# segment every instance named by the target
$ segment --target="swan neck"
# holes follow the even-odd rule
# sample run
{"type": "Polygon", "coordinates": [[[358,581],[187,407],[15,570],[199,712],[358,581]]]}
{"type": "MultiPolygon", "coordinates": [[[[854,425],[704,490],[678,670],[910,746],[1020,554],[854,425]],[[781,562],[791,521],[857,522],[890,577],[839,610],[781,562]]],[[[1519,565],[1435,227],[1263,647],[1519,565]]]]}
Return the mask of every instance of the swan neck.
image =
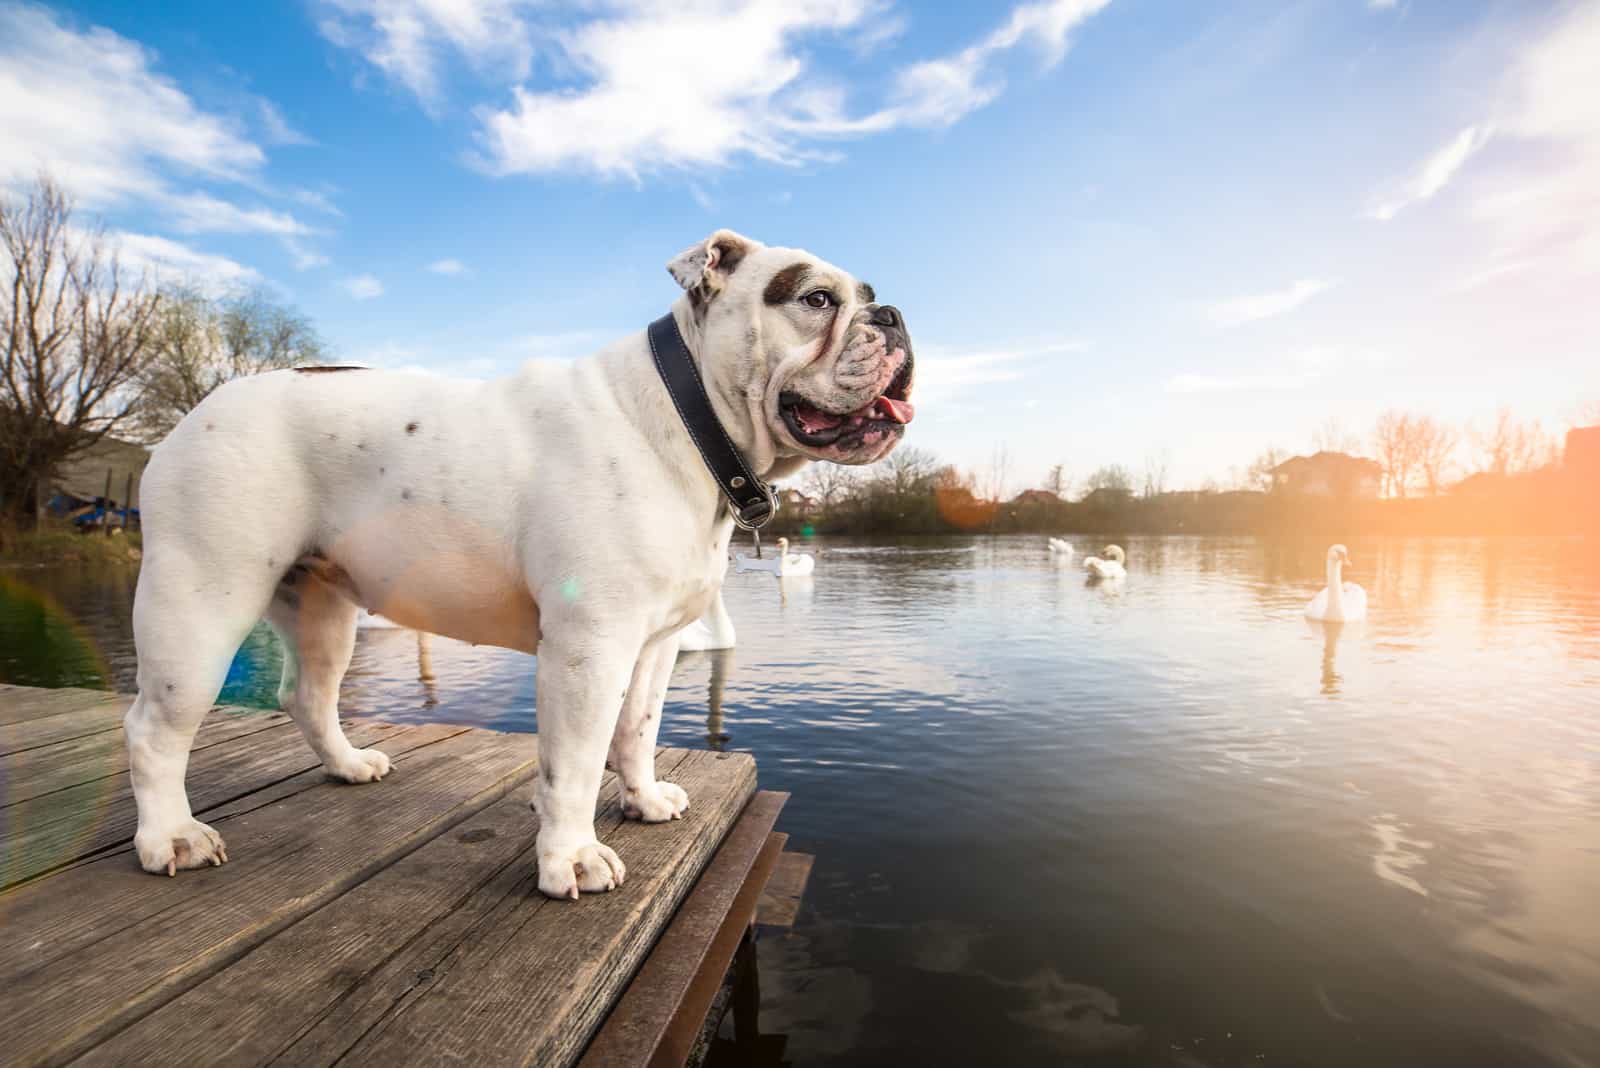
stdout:
{"type": "Polygon", "coordinates": [[[1327,562],[1328,601],[1329,615],[1337,617],[1342,615],[1342,565],[1339,559],[1333,558],[1327,562]]]}

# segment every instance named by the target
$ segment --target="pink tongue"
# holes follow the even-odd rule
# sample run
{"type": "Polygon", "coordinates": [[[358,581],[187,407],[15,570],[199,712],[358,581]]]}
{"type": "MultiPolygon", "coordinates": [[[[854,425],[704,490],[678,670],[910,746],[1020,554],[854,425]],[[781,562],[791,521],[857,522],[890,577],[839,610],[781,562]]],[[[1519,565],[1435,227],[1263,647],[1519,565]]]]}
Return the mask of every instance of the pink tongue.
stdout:
{"type": "Polygon", "coordinates": [[[875,402],[873,407],[891,421],[900,424],[909,424],[914,416],[914,406],[908,401],[892,399],[886,396],[879,396],[875,402]]]}

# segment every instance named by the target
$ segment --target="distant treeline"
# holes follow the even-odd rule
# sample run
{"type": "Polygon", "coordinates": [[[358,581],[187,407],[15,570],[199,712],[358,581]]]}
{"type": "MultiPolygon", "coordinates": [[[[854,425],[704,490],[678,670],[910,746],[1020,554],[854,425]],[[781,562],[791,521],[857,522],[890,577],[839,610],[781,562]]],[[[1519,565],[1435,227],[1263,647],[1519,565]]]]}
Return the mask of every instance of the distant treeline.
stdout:
{"type": "Polygon", "coordinates": [[[777,520],[777,532],[846,535],[911,535],[956,533],[1277,534],[1281,533],[1486,535],[1600,532],[1600,479],[1584,477],[1576,470],[1553,466],[1522,475],[1482,476],[1448,494],[1413,498],[1333,497],[1289,491],[1229,490],[1162,492],[1137,495],[1125,489],[1096,489],[1075,502],[1047,490],[1029,490],[1002,501],[984,499],[959,474],[913,455],[913,462],[865,477],[837,479],[836,486],[809,484],[805,498],[789,493],[777,520]]]}

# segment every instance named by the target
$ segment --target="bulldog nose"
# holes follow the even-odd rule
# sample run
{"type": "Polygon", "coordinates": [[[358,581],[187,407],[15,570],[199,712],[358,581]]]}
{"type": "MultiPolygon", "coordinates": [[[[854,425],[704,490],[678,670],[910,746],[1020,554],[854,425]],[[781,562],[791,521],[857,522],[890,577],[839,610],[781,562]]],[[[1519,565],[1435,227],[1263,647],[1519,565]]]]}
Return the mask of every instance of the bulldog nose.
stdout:
{"type": "Polygon", "coordinates": [[[899,327],[901,323],[901,318],[897,309],[888,305],[880,305],[874,309],[869,321],[874,325],[891,328],[899,327]]]}

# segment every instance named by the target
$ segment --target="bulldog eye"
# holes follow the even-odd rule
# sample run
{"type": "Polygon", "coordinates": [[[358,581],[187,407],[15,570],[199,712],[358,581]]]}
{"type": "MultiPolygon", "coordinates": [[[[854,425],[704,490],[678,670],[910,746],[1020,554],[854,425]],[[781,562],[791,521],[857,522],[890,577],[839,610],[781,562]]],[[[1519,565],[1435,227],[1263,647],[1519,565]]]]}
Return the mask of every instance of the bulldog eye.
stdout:
{"type": "Polygon", "coordinates": [[[820,289],[811,292],[801,299],[804,304],[814,309],[823,309],[836,306],[837,301],[833,294],[826,290],[820,289]]]}

